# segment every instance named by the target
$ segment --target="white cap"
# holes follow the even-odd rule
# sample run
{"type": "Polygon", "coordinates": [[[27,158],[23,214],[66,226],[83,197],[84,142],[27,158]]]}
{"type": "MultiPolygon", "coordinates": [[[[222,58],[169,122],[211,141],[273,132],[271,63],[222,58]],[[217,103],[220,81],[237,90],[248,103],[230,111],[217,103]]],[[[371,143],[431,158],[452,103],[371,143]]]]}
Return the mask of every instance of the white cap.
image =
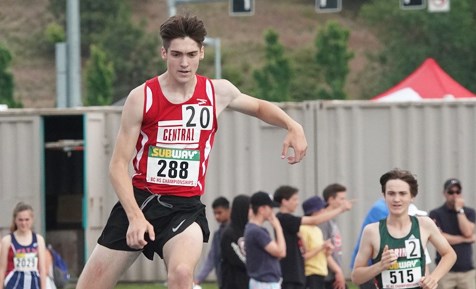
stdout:
{"type": "Polygon", "coordinates": [[[408,210],[408,214],[412,216],[426,216],[429,214],[425,211],[421,210],[419,210],[413,203],[409,205],[408,210]]]}

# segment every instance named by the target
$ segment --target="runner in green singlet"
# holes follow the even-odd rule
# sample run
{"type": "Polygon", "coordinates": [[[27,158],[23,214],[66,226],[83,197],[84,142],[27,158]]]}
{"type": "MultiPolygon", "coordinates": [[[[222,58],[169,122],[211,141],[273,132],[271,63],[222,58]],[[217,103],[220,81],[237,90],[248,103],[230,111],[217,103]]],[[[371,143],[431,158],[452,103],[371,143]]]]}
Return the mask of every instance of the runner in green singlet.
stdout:
{"type": "Polygon", "coordinates": [[[418,193],[418,184],[416,179],[410,172],[398,169],[394,169],[381,176],[380,181],[382,192],[389,210],[389,216],[379,222],[367,225],[364,230],[352,273],[352,281],[358,285],[373,279],[377,287],[381,289],[410,289],[415,288],[436,289],[439,281],[443,275],[447,273],[456,260],[456,254],[430,218],[426,217],[416,217],[408,215],[408,208],[418,193]],[[428,242],[432,244],[443,258],[433,272],[425,272],[425,249],[428,242]],[[371,258],[372,265],[367,264],[371,258]]]}

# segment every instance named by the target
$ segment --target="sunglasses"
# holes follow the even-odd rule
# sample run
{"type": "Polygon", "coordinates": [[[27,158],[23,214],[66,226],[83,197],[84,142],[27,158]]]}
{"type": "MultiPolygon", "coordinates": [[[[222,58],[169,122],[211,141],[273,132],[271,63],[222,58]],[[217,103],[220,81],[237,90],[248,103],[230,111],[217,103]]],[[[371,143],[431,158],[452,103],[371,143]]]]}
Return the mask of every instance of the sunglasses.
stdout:
{"type": "Polygon", "coordinates": [[[450,190],[446,192],[450,195],[457,194],[457,195],[461,194],[461,190],[450,190]]]}

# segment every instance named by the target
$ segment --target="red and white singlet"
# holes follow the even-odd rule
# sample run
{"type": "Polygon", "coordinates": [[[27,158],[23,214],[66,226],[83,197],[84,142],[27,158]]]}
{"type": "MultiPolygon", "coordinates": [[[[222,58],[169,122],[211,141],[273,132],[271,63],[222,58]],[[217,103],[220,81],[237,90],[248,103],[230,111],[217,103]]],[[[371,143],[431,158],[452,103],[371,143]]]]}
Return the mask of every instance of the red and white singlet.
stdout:
{"type": "Polygon", "coordinates": [[[5,277],[4,284],[0,284],[0,288],[11,289],[40,289],[40,278],[38,268],[38,246],[37,235],[32,231],[32,242],[28,245],[21,245],[15,237],[14,233],[10,233],[11,237],[11,244],[8,250],[8,259],[5,277]]]}
{"type": "Polygon", "coordinates": [[[145,82],[143,119],[140,134],[136,146],[136,154],[133,160],[133,164],[135,171],[132,180],[134,186],[143,190],[147,190],[155,194],[180,196],[189,197],[203,195],[205,186],[205,178],[209,156],[214,142],[215,133],[218,129],[214,88],[210,80],[200,75],[196,75],[197,82],[193,96],[185,102],[180,104],[174,104],[168,101],[162,92],[157,76],[145,82]]]}

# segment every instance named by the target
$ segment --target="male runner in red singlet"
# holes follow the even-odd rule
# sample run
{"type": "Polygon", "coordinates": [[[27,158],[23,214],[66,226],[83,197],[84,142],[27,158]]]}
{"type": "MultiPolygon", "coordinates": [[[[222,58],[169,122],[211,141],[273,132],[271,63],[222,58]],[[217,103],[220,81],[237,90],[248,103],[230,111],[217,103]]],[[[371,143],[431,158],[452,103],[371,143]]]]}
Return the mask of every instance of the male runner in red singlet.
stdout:
{"type": "Polygon", "coordinates": [[[192,289],[193,271],[201,255],[203,242],[208,240],[209,232],[205,214],[205,207],[200,201],[200,196],[204,193],[205,179],[209,155],[213,145],[218,116],[226,108],[247,114],[288,131],[283,143],[281,157],[291,164],[297,163],[306,155],[307,143],[302,126],[273,104],[241,93],[232,83],[223,79],[211,79],[195,74],[204,55],[203,43],[206,31],[202,21],[192,16],[173,16],[161,25],[160,34],[163,41],[161,56],[167,64],[167,71],[132,90],[123,108],[121,123],[109,169],[110,178],[119,200],[113,209],[101,236],[78,281],[77,289],[113,288],[120,277],[141,253],[152,260],[155,252],[164,259],[168,274],[168,287],[172,289],[192,289]],[[135,172],[131,180],[127,170],[131,159],[135,172]],[[288,149],[294,152],[288,155],[288,149]]]}

